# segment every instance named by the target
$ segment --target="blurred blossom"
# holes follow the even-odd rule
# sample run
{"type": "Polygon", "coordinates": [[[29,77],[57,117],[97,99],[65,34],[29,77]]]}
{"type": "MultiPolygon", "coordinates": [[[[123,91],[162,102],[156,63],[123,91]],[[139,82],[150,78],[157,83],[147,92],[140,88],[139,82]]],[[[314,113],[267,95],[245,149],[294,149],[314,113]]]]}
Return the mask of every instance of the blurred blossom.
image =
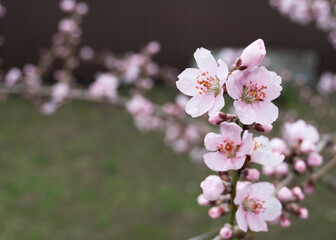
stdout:
{"type": "Polygon", "coordinates": [[[105,97],[110,100],[113,101],[117,100],[118,94],[117,89],[119,84],[117,78],[113,75],[109,73],[102,73],[104,74],[99,74],[95,81],[95,82],[90,85],[89,90],[90,94],[95,97],[105,97]]]}
{"type": "Polygon", "coordinates": [[[15,67],[9,70],[5,76],[5,81],[6,85],[11,86],[18,82],[21,78],[22,77],[22,73],[20,69],[15,67]]]}
{"type": "Polygon", "coordinates": [[[63,101],[68,95],[70,89],[68,84],[64,82],[60,82],[56,84],[52,87],[52,96],[53,102],[58,103],[63,101]]]}
{"type": "Polygon", "coordinates": [[[81,15],[86,15],[88,13],[89,9],[88,5],[85,3],[78,3],[76,9],[77,13],[81,15]]]}
{"type": "Polygon", "coordinates": [[[76,6],[76,2],[73,0],[62,0],[60,3],[60,7],[62,11],[67,12],[73,11],[74,10],[76,6]]]}
{"type": "Polygon", "coordinates": [[[84,60],[88,60],[92,59],[94,55],[94,51],[91,47],[87,46],[85,46],[81,48],[79,53],[80,57],[84,60]]]}
{"type": "Polygon", "coordinates": [[[58,27],[60,32],[74,32],[76,30],[77,26],[75,22],[73,20],[69,19],[62,19],[59,23],[58,27]]]}

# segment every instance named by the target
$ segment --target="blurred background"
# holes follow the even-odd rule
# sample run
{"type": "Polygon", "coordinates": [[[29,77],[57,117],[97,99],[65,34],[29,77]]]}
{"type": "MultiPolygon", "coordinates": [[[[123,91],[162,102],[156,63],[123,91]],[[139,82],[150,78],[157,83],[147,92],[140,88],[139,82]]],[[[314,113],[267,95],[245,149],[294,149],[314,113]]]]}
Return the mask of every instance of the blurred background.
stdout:
{"type": "MultiPolygon", "coordinates": [[[[208,208],[198,206],[196,199],[200,192],[199,184],[211,171],[190,161],[187,154],[177,154],[165,145],[163,133],[158,132],[140,133],[133,123],[133,119],[124,109],[96,103],[73,102],[63,107],[52,116],[43,116],[28,101],[15,95],[0,105],[0,240],[77,239],[87,240],[122,239],[185,239],[208,231],[222,225],[224,219],[212,220],[207,215],[208,208]]],[[[301,26],[280,15],[278,11],[271,8],[268,0],[91,0],[86,2],[90,9],[88,15],[84,17],[81,47],[88,45],[96,50],[109,49],[115,53],[137,51],[150,41],[155,40],[161,43],[162,50],[154,59],[160,64],[183,69],[191,65],[193,51],[201,46],[211,49],[219,49],[223,47],[243,47],[260,37],[264,40],[267,48],[277,56],[282,52],[299,52],[303,62],[307,53],[312,60],[305,71],[320,75],[323,71],[336,71],[336,52],[324,33],[311,24],[301,26]]],[[[0,33],[6,37],[6,44],[0,48],[0,53],[5,71],[14,66],[22,67],[27,63],[38,63],[40,49],[51,47],[51,36],[58,30],[58,21],[65,16],[59,9],[59,0],[2,0],[1,4],[7,8],[6,16],[0,20],[0,33]]],[[[336,208],[334,207],[336,195],[321,184],[317,186],[316,192],[303,203],[310,211],[308,220],[294,220],[291,228],[271,227],[269,233],[257,234],[258,239],[336,239],[336,208]]],[[[302,110],[294,116],[310,116],[310,120],[322,121],[324,125],[335,126],[329,118],[318,119],[311,107],[304,107],[291,96],[300,94],[295,88],[285,94],[288,98],[280,101],[282,106],[302,110]]],[[[175,88],[161,87],[152,90],[151,99],[159,103],[173,99],[177,92],[175,88]]],[[[75,73],[78,82],[91,77],[86,67],[79,67],[75,73]]],[[[328,109],[335,109],[332,100],[328,109]]]]}

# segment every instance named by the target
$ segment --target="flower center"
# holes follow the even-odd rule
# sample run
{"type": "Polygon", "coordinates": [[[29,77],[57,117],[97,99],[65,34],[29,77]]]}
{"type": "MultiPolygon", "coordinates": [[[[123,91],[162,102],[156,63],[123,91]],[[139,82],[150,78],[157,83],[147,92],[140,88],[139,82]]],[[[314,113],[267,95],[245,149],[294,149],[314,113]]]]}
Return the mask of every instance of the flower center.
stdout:
{"type": "Polygon", "coordinates": [[[199,90],[199,94],[211,93],[215,93],[215,97],[216,96],[219,94],[220,90],[220,80],[216,77],[218,76],[213,77],[210,75],[208,71],[203,73],[202,74],[197,76],[196,79],[198,84],[199,85],[195,88],[199,90]]]}
{"type": "Polygon", "coordinates": [[[240,146],[236,146],[233,141],[225,140],[223,141],[225,142],[216,147],[221,153],[226,154],[228,158],[232,158],[236,156],[236,152],[238,151],[240,146]]]}
{"type": "Polygon", "coordinates": [[[247,212],[251,212],[255,214],[264,213],[266,209],[266,208],[263,207],[263,205],[265,202],[264,200],[262,201],[258,199],[250,199],[246,198],[242,203],[243,209],[247,212]]]}
{"type": "Polygon", "coordinates": [[[258,143],[257,141],[253,139],[253,150],[257,150],[259,148],[265,148],[265,145],[261,143],[258,143]]]}
{"type": "Polygon", "coordinates": [[[250,80],[250,85],[248,86],[243,86],[241,100],[248,104],[255,102],[263,101],[264,98],[266,98],[266,94],[264,90],[267,89],[267,86],[261,85],[259,88],[256,82],[254,85],[250,80]]]}

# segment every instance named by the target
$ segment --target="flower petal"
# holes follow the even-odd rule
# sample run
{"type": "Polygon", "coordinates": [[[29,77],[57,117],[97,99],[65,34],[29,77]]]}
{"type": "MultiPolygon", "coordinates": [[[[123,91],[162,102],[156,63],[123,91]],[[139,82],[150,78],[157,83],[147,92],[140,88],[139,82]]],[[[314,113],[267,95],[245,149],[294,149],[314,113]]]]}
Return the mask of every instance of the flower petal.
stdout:
{"type": "Polygon", "coordinates": [[[209,133],[205,136],[204,143],[204,144],[207,150],[211,151],[215,151],[217,150],[217,146],[225,140],[225,137],[222,135],[214,133],[209,133]]]}
{"type": "Polygon", "coordinates": [[[255,121],[256,117],[256,113],[254,109],[251,106],[251,104],[247,104],[244,102],[240,100],[234,102],[235,111],[239,118],[242,123],[247,125],[251,124],[255,121]]]}
{"type": "Polygon", "coordinates": [[[220,87],[222,87],[226,80],[228,76],[228,68],[224,61],[221,59],[219,59],[218,62],[219,65],[215,74],[216,74],[216,75],[220,81],[220,87]]]}
{"type": "Polygon", "coordinates": [[[272,221],[278,217],[279,217],[282,211],[282,206],[280,202],[277,198],[273,197],[268,198],[263,205],[264,209],[265,207],[265,212],[259,214],[267,221],[272,221]]]}
{"type": "Polygon", "coordinates": [[[231,166],[230,162],[227,157],[223,154],[217,151],[218,152],[212,152],[204,154],[203,159],[204,157],[204,161],[208,168],[209,168],[214,171],[225,171],[229,170],[229,166],[231,166]]]}
{"type": "Polygon", "coordinates": [[[263,125],[268,125],[273,123],[278,117],[279,111],[277,107],[271,102],[266,101],[262,101],[262,102],[252,104],[252,108],[254,109],[256,115],[255,122],[260,124],[263,125]]]}
{"type": "Polygon", "coordinates": [[[239,206],[238,210],[237,211],[235,217],[236,215],[236,219],[238,226],[242,231],[247,232],[247,225],[246,214],[248,214],[244,211],[242,206],[239,206]]]}
{"type": "Polygon", "coordinates": [[[247,222],[249,227],[251,231],[257,232],[262,231],[268,231],[267,225],[265,221],[261,216],[261,215],[256,214],[249,212],[248,212],[246,216],[247,216],[247,222]]]}
{"type": "Polygon", "coordinates": [[[201,74],[201,70],[192,68],[188,68],[184,70],[178,77],[179,80],[176,83],[177,88],[183,93],[186,95],[190,96],[194,96],[199,94],[199,89],[196,89],[196,86],[198,86],[197,79],[196,81],[197,76],[201,74]]]}
{"type": "Polygon", "coordinates": [[[199,48],[195,51],[194,56],[194,57],[198,66],[200,70],[204,72],[207,71],[214,73],[216,72],[217,68],[217,63],[210,51],[204,48],[199,48]]]}
{"type": "Polygon", "coordinates": [[[223,89],[222,87],[219,93],[215,98],[215,101],[213,105],[209,111],[209,116],[212,116],[219,112],[223,107],[224,107],[225,103],[223,95],[223,89]]]}
{"type": "Polygon", "coordinates": [[[235,144],[239,145],[241,142],[241,133],[243,130],[240,126],[235,123],[230,123],[224,122],[220,124],[220,128],[221,132],[225,137],[231,139],[229,140],[234,141],[235,144]]]}
{"type": "Polygon", "coordinates": [[[198,117],[202,115],[209,110],[213,106],[215,99],[214,94],[205,94],[201,95],[197,95],[191,98],[186,105],[186,107],[185,109],[187,113],[188,114],[195,118],[196,117],[198,117]]]}

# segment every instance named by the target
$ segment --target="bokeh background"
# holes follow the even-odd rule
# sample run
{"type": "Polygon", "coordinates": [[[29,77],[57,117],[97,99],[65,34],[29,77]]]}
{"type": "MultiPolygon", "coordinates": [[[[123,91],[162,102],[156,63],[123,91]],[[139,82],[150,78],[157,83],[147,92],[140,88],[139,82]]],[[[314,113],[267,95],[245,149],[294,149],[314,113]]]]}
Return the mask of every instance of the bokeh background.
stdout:
{"type": "MultiPolygon", "coordinates": [[[[185,239],[221,226],[223,220],[211,220],[207,215],[208,208],[198,207],[196,198],[200,192],[199,183],[211,172],[191,162],[186,154],[176,154],[164,144],[162,133],[141,133],[134,127],[132,117],[122,109],[100,104],[77,102],[62,107],[56,114],[47,117],[42,115],[28,102],[19,97],[12,97],[0,107],[0,240],[73,239],[90,240],[119,239],[185,239]]],[[[315,28],[312,24],[304,27],[291,22],[269,7],[268,0],[91,0],[86,2],[91,8],[83,23],[83,45],[89,45],[98,50],[107,48],[117,53],[137,50],[151,40],[158,40],[162,45],[162,50],[156,59],[160,64],[166,64],[182,70],[190,65],[192,54],[197,47],[217,48],[229,46],[243,47],[258,38],[263,38],[268,49],[313,51],[318,59],[317,72],[336,70],[336,52],[327,40],[325,34],[315,28]]],[[[51,35],[56,31],[58,22],[64,15],[59,9],[59,0],[2,0],[1,3],[7,7],[7,15],[0,23],[0,31],[6,38],[6,44],[0,50],[5,69],[15,66],[21,67],[28,62],[37,63],[39,50],[43,47],[49,47],[51,35]]],[[[258,239],[322,239],[331,240],[336,238],[336,211],[335,206],[336,194],[330,191],[323,185],[318,185],[314,196],[304,201],[303,205],[310,209],[310,217],[306,220],[294,220],[291,228],[283,229],[274,225],[269,233],[258,234],[258,239]]],[[[177,91],[162,87],[155,90],[151,97],[158,103],[173,99],[177,91]]],[[[86,77],[86,68],[75,72],[79,80],[86,77]]],[[[308,107],[304,113],[312,116],[308,107]]],[[[296,103],[291,103],[292,107],[301,107],[296,103]]]]}

